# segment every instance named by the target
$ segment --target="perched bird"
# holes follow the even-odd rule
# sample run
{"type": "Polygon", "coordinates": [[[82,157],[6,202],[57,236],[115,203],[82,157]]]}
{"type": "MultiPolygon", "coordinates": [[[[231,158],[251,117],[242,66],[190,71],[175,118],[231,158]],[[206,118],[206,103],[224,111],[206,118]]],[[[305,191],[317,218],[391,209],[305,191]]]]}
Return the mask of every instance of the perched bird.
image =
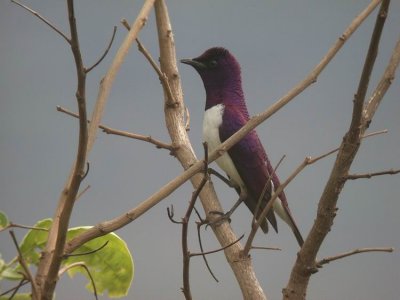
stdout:
{"type": "MultiPolygon", "coordinates": [[[[232,54],[224,48],[214,47],[206,51],[198,57],[191,59],[181,59],[182,63],[192,66],[199,74],[203,82],[206,93],[206,100],[203,124],[203,139],[208,143],[209,151],[212,151],[236,132],[250,120],[242,88],[240,65],[232,54]]],[[[258,210],[259,214],[271,198],[271,189],[275,189],[281,184],[278,179],[255,130],[253,130],[215,161],[235,185],[244,202],[253,214],[258,210]],[[257,209],[258,200],[268,180],[267,189],[261,202],[261,209],[257,209]]],[[[303,244],[303,239],[299,230],[289,209],[285,194],[283,191],[274,202],[273,208],[260,225],[265,234],[268,230],[268,220],[277,233],[277,223],[274,211],[290,226],[300,246],[303,244]]]]}

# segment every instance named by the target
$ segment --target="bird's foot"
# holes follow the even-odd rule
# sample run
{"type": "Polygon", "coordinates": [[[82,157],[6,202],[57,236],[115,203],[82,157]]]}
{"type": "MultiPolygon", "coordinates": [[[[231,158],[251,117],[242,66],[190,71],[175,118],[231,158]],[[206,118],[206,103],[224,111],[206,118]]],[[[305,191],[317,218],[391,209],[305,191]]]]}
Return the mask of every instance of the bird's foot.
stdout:
{"type": "Polygon", "coordinates": [[[208,222],[208,225],[214,225],[218,226],[219,225],[225,221],[231,222],[231,220],[230,218],[233,212],[231,210],[226,213],[225,213],[218,211],[210,211],[209,214],[214,215],[219,215],[208,222]]]}

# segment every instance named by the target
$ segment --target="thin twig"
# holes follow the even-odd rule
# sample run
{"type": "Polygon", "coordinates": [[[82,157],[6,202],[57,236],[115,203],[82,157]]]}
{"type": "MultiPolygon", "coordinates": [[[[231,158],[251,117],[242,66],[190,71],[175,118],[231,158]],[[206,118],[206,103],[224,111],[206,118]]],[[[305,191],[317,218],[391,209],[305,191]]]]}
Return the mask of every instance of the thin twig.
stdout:
{"type": "MultiPolygon", "coordinates": [[[[102,129],[106,134],[110,134],[122,136],[134,139],[143,141],[148,142],[156,146],[157,148],[161,149],[165,149],[170,150],[172,154],[176,149],[171,145],[160,141],[155,139],[150,136],[147,136],[120,130],[114,129],[110,127],[100,124],[99,124],[98,128],[102,129]]],[[[61,112],[73,117],[78,118],[77,114],[67,109],[60,106],[56,106],[57,111],[61,112]]],[[[88,124],[92,121],[88,120],[88,124]]]]}
{"type": "Polygon", "coordinates": [[[110,40],[108,45],[100,58],[90,67],[85,69],[85,72],[88,73],[98,65],[101,63],[108,53],[111,47],[114,40],[116,34],[117,26],[114,26],[112,36],[110,40]]]}
{"type": "Polygon", "coordinates": [[[333,261],[347,257],[353,255],[361,253],[370,252],[389,252],[389,253],[394,251],[394,247],[375,247],[371,248],[358,248],[351,251],[340,254],[337,255],[324,258],[316,262],[317,267],[321,267],[325,264],[327,264],[333,261]]]}
{"type": "Polygon", "coordinates": [[[190,131],[190,112],[187,106],[185,106],[185,129],[186,131],[190,131]]]}
{"type": "Polygon", "coordinates": [[[172,208],[167,207],[167,214],[171,222],[177,224],[182,224],[182,221],[176,221],[174,218],[174,208],[172,204],[171,207],[172,208]]]}
{"type": "Polygon", "coordinates": [[[168,98],[167,105],[174,106],[176,103],[171,88],[169,84],[168,78],[165,73],[163,73],[150,54],[147,50],[139,40],[140,39],[136,39],[138,46],[139,51],[144,55],[158,75],[161,82],[168,96],[168,98]]]}
{"type": "Polygon", "coordinates": [[[256,246],[252,246],[251,249],[262,250],[272,250],[281,251],[282,249],[278,247],[270,247],[256,246]]]}
{"type": "Polygon", "coordinates": [[[21,287],[29,283],[29,281],[24,278],[22,279],[21,279],[17,286],[11,288],[1,293],[0,292],[0,297],[1,297],[10,293],[11,292],[13,293],[6,299],[12,299],[16,293],[17,293],[20,288],[21,287]]]}
{"type": "Polygon", "coordinates": [[[188,300],[192,299],[189,276],[190,261],[191,255],[188,246],[188,230],[189,220],[194,208],[197,199],[201,191],[208,180],[209,179],[207,170],[208,168],[208,146],[206,142],[203,143],[204,151],[204,165],[203,178],[201,182],[192,195],[188,208],[184,217],[182,220],[182,242],[183,264],[183,286],[182,290],[184,294],[186,299],[188,300]]]}
{"type": "Polygon", "coordinates": [[[100,83],[99,91],[94,109],[91,118],[91,123],[89,129],[89,140],[87,150],[88,154],[91,150],[96,138],[97,130],[102,118],[107,100],[111,90],[112,85],[121,66],[132,44],[138,35],[139,31],[145,26],[148,16],[154,4],[155,0],[146,0],[143,5],[129,32],[122,43],[115,56],[107,72],[100,83]]]}
{"type": "MultiPolygon", "coordinates": [[[[138,47],[139,52],[141,52],[145,57],[148,61],[157,74],[168,96],[169,101],[168,101],[167,105],[175,105],[174,97],[167,77],[161,70],[160,68],[149,52],[143,45],[137,37],[136,40],[138,47]]],[[[130,27],[126,19],[122,19],[121,22],[126,28],[128,30],[130,30],[130,27]]]]}
{"type": "MultiPolygon", "coordinates": [[[[200,220],[202,221],[198,222],[197,223],[197,233],[199,245],[201,253],[204,253],[203,244],[202,246],[201,232],[200,230],[202,225],[206,224],[206,221],[201,219],[200,220]]],[[[211,268],[208,262],[206,255],[204,255],[206,254],[202,255],[204,263],[205,263],[206,267],[210,274],[216,282],[220,282],[219,281],[211,269],[211,268]]],[[[199,214],[195,208],[195,210],[196,212],[199,217],[199,214]]]]}
{"type": "Polygon", "coordinates": [[[37,227],[33,226],[19,224],[11,222],[9,222],[9,224],[5,227],[0,229],[0,232],[4,231],[10,228],[18,228],[34,230],[47,231],[49,230],[46,228],[37,227]]]}
{"type": "Polygon", "coordinates": [[[318,206],[318,212],[313,225],[298,255],[292,270],[288,284],[283,290],[283,295],[285,299],[302,299],[306,293],[310,277],[317,269],[315,265],[316,256],[323,242],[330,231],[337,211],[336,205],[340,194],[346,181],[344,177],[347,175],[360,146],[362,137],[369,124],[365,119],[365,110],[363,106],[365,96],[365,92],[368,86],[369,78],[371,72],[379,41],[379,36],[386,18],[388,6],[390,1],[386,0],[381,1],[377,0],[371,2],[368,6],[356,19],[357,20],[364,18],[371,13],[380,2],[382,2],[381,7],[376,19],[373,35],[370,43],[369,50],[364,62],[364,66],[353,107],[352,120],[348,130],[344,137],[330,175],[320,199],[318,206]]]}
{"type": "Polygon", "coordinates": [[[42,16],[40,14],[29,7],[15,0],[11,0],[11,2],[23,8],[38,18],[46,24],[56,32],[68,42],[68,44],[71,44],[71,40],[60,30],[48,20],[42,16]]]}
{"type": "Polygon", "coordinates": [[[70,269],[74,268],[75,267],[83,267],[87,273],[91,282],[93,288],[93,292],[96,300],[98,299],[97,291],[94,279],[89,269],[84,262],[75,262],[64,267],[59,270],[58,277],[61,277],[62,275],[63,274],[70,269]]]}
{"type": "Polygon", "coordinates": [[[390,169],[391,170],[387,170],[378,172],[362,174],[350,174],[346,176],[345,175],[345,179],[353,180],[360,179],[364,178],[369,179],[376,176],[387,175],[392,175],[400,173],[400,169],[396,170],[390,169]]]}
{"type": "Polygon", "coordinates": [[[88,185],[81,191],[80,191],[76,197],[75,201],[77,201],[81,198],[83,194],[87,192],[91,186],[89,185],[88,185]]]}
{"type": "Polygon", "coordinates": [[[225,246],[218,249],[213,250],[199,253],[190,253],[191,258],[192,257],[196,256],[200,256],[207,255],[219,252],[224,250],[239,242],[244,236],[244,234],[242,234],[238,239],[225,246]]]}
{"type": "Polygon", "coordinates": [[[88,130],[86,100],[86,76],[85,69],[81,53],[76,21],[75,15],[74,0],[67,0],[68,20],[71,38],[70,43],[75,65],[77,77],[77,85],[75,94],[79,115],[79,135],[78,144],[76,152],[76,158],[72,168],[60,195],[55,214],[56,215],[49,231],[48,239],[45,248],[42,253],[41,259],[39,263],[36,275],[36,280],[37,284],[40,289],[38,298],[34,297],[36,299],[51,300],[54,296],[54,292],[57,282],[56,278],[61,265],[62,257],[66,240],[69,222],[83,176],[86,162],[88,142],[88,130]]]}
{"type": "MultiPolygon", "coordinates": [[[[307,76],[270,107],[260,114],[254,117],[248,122],[242,128],[209,154],[209,161],[210,163],[222,155],[251,131],[291,101],[314,82],[315,82],[318,76],[332,60],[344,44],[376,7],[380,2],[380,0],[373,0],[369,6],[356,18],[350,24],[342,35],[327,52],[327,53],[307,76]]],[[[195,159],[194,155],[185,158],[183,154],[177,153],[179,158],[182,162],[186,171],[167,183],[159,189],[152,195],[143,201],[137,206],[111,220],[103,222],[84,232],[68,242],[65,252],[68,253],[74,250],[89,240],[106,234],[110,232],[115,231],[133,221],[164,199],[184,183],[203,170],[203,162],[199,161],[192,164],[195,159]]],[[[176,121],[170,129],[180,133],[184,131],[177,127],[178,125],[176,121]]],[[[240,272],[237,266],[230,264],[236,273],[240,272]]],[[[240,280],[241,287],[245,288],[246,283],[240,280]]],[[[186,148],[184,149],[191,149],[190,145],[186,148]]],[[[180,139],[183,137],[179,135],[180,139]]]]}
{"type": "Polygon", "coordinates": [[[35,281],[25,260],[23,256],[19,246],[15,235],[13,230],[10,230],[9,232],[12,238],[14,244],[18,253],[18,260],[24,271],[24,275],[26,278],[31,284],[33,299],[37,299],[39,298],[35,298],[38,294],[38,288],[35,281]]]}
{"type": "Polygon", "coordinates": [[[65,259],[66,258],[80,256],[84,256],[92,254],[97,252],[101,250],[105,247],[106,247],[109,242],[108,239],[105,243],[96,249],[87,252],[79,253],[66,254],[62,257],[65,259]]]}

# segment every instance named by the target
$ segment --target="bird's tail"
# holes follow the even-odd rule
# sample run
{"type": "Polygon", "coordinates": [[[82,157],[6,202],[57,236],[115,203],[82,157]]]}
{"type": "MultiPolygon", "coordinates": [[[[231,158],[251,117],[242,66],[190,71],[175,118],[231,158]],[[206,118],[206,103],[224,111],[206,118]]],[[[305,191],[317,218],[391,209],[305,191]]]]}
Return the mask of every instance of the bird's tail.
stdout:
{"type": "Polygon", "coordinates": [[[274,211],[290,226],[300,247],[302,247],[304,240],[296,223],[293,216],[292,215],[287,204],[286,198],[284,196],[283,201],[279,197],[274,203],[274,211]]]}

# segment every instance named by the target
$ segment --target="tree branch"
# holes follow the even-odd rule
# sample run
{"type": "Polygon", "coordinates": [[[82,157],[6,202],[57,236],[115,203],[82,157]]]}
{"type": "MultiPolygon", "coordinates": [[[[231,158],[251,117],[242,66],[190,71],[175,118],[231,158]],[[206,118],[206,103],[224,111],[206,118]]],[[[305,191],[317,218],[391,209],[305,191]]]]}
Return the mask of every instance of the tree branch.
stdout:
{"type": "Polygon", "coordinates": [[[75,262],[60,269],[58,276],[59,277],[71,268],[80,267],[84,268],[88,275],[92,285],[93,289],[93,293],[96,300],[98,299],[97,291],[94,279],[90,272],[89,268],[88,268],[84,262],[75,262]]]}
{"type": "Polygon", "coordinates": [[[372,248],[358,248],[348,252],[342,253],[338,255],[327,257],[323,259],[316,262],[317,267],[321,267],[325,264],[327,264],[333,261],[347,257],[353,255],[361,253],[370,252],[393,252],[395,248],[391,247],[376,247],[372,248]]]}
{"type": "Polygon", "coordinates": [[[40,14],[29,7],[15,0],[11,0],[11,2],[23,8],[38,18],[46,24],[57,33],[66,40],[68,44],[71,44],[71,40],[60,30],[48,20],[42,16],[40,14]]]}
{"type": "MultiPolygon", "coordinates": [[[[306,292],[310,277],[316,269],[315,262],[315,258],[322,243],[330,230],[336,215],[336,204],[340,193],[345,183],[348,172],[358,150],[363,136],[369,124],[365,120],[365,115],[362,108],[369,79],[372,68],[371,61],[374,61],[376,50],[378,46],[379,38],[387,12],[389,1],[384,0],[382,4],[375,24],[375,28],[372,36],[368,53],[366,57],[364,66],[354,103],[352,120],[348,131],[344,137],[331,173],[319,202],[318,211],[314,224],[299,253],[295,264],[292,270],[288,284],[283,290],[283,297],[285,300],[290,299],[305,299],[306,292]]],[[[369,13],[378,5],[380,1],[372,1],[370,4],[357,19],[362,15],[369,13]]]]}
{"type": "Polygon", "coordinates": [[[116,34],[117,26],[114,26],[113,31],[113,33],[109,43],[101,57],[90,67],[85,70],[86,73],[88,73],[98,65],[99,65],[106,56],[108,53],[111,47],[114,40],[116,34]]]}
{"type": "Polygon", "coordinates": [[[71,36],[70,44],[75,62],[77,77],[77,83],[76,96],[79,114],[79,140],[75,163],[60,196],[56,212],[49,233],[47,243],[40,260],[36,276],[36,283],[39,288],[38,295],[38,299],[49,300],[53,298],[54,290],[57,282],[56,278],[60,267],[70,218],[76,197],[85,172],[84,171],[86,161],[86,157],[88,138],[87,124],[86,103],[86,74],[81,55],[77,30],[73,0],[68,0],[67,2],[69,23],[71,36]]]}
{"type": "MultiPolygon", "coordinates": [[[[69,253],[91,239],[101,236],[118,229],[133,221],[169,195],[185,182],[203,169],[203,163],[197,160],[189,141],[183,123],[183,110],[179,104],[174,111],[175,113],[170,115],[166,118],[167,124],[167,128],[172,129],[170,135],[175,137],[172,145],[179,146],[179,156],[185,151],[181,161],[185,170],[182,174],[169,182],[135,208],[109,221],[102,222],[71,240],[66,246],[65,253],[69,253]]],[[[262,113],[254,117],[243,127],[209,155],[209,161],[210,163],[220,156],[257,126],[267,119],[288,103],[316,80],[317,76],[321,73],[347,40],[381,1],[375,0],[355,19],[345,31],[341,38],[330,48],[328,52],[323,58],[305,78],[274,104],[262,113]]],[[[242,250],[239,243],[237,243],[225,251],[229,262],[235,262],[234,266],[239,273],[241,269],[247,270],[251,263],[249,260],[242,260],[237,263],[238,253],[242,250]]],[[[208,182],[200,195],[200,199],[207,198],[203,201],[210,201],[209,210],[222,211],[220,204],[210,199],[217,199],[212,183],[208,182]]],[[[171,78],[173,92],[178,95],[175,99],[182,99],[182,94],[180,87],[175,91],[176,81],[180,81],[177,69],[173,69],[169,78],[171,78]]],[[[242,291],[247,289],[247,284],[252,285],[257,281],[255,273],[250,271],[246,274],[246,278],[242,283],[243,287],[242,291]]],[[[265,299],[265,295],[260,287],[257,294],[250,294],[244,295],[244,299],[265,299]]],[[[228,236],[222,237],[220,241],[221,245],[226,245],[236,240],[236,236],[231,232],[228,236]]],[[[172,38],[172,31],[167,30],[160,34],[160,38],[172,38]]],[[[223,230],[229,226],[226,221],[220,225],[214,230],[223,230]]],[[[201,180],[201,174],[192,179],[196,187],[201,180]]],[[[174,109],[166,109],[168,114],[174,109]]],[[[172,62],[176,63],[175,57],[173,57],[172,62]]],[[[160,47],[165,47],[162,42],[160,47]]]]}
{"type": "Polygon", "coordinates": [[[24,275],[26,278],[31,284],[32,296],[34,300],[38,295],[38,287],[36,283],[24,258],[23,257],[13,230],[10,230],[9,232],[11,236],[18,253],[18,260],[21,266],[24,271],[24,275]]]}
{"type": "Polygon", "coordinates": [[[144,26],[146,24],[148,15],[153,5],[155,0],[146,0],[143,5],[136,19],[131,27],[131,29],[125,38],[117,52],[106,74],[101,81],[95,106],[92,114],[90,127],[89,128],[89,139],[87,151],[89,153],[93,146],[96,137],[97,129],[98,128],[102,118],[106,103],[110,93],[112,85],[119,70],[133,42],[137,37],[139,32],[144,26]]]}
{"type": "Polygon", "coordinates": [[[391,170],[387,170],[378,172],[362,174],[350,174],[346,176],[345,175],[345,179],[353,180],[358,179],[364,178],[369,179],[376,176],[387,175],[394,175],[400,173],[400,169],[396,170],[390,169],[391,170]]]}
{"type": "MultiPolygon", "coordinates": [[[[112,134],[126,137],[139,140],[145,141],[150,143],[156,146],[157,148],[170,150],[172,154],[175,150],[172,145],[165,143],[155,139],[150,136],[147,136],[126,131],[119,130],[109,127],[105,125],[99,124],[98,128],[102,129],[106,134],[112,134]]],[[[78,118],[77,114],[66,109],[60,106],[57,106],[57,111],[62,112],[73,117],[78,118]]],[[[88,120],[88,123],[90,123],[90,120],[88,120]]]]}

